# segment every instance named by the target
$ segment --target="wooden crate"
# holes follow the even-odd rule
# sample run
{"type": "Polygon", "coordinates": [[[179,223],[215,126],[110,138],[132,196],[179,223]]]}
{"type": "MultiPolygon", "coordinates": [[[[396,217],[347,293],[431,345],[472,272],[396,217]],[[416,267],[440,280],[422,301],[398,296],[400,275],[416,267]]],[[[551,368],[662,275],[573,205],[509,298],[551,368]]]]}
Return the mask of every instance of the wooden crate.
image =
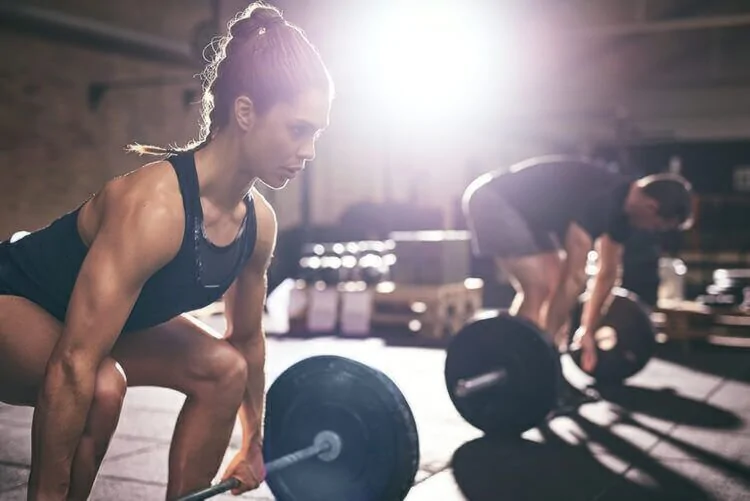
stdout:
{"type": "Polygon", "coordinates": [[[750,347],[750,310],[736,307],[720,309],[715,312],[713,319],[713,327],[709,337],[709,341],[715,344],[747,348],[750,347]]]}
{"type": "Polygon", "coordinates": [[[439,285],[408,285],[388,283],[379,284],[373,297],[371,324],[374,330],[408,331],[417,336],[436,340],[445,339],[453,335],[476,313],[482,308],[482,295],[483,283],[481,279],[468,279],[463,282],[439,285]]]}
{"type": "Polygon", "coordinates": [[[713,325],[714,310],[710,307],[697,302],[684,300],[675,300],[673,301],[661,301],[652,315],[652,318],[660,331],[665,334],[669,339],[678,340],[705,339],[709,336],[713,325]]]}
{"type": "Polygon", "coordinates": [[[714,307],[691,301],[681,301],[668,304],[661,304],[652,316],[659,331],[665,333],[670,340],[681,341],[702,340],[712,344],[746,348],[750,347],[750,311],[735,306],[731,307],[714,307]]]}

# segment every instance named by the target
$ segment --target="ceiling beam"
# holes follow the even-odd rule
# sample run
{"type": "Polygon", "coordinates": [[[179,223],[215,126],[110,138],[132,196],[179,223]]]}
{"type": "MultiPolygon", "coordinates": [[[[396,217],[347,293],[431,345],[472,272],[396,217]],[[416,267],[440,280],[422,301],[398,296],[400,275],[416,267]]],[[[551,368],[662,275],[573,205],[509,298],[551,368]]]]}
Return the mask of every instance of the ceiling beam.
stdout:
{"type": "Polygon", "coordinates": [[[78,44],[94,50],[121,54],[142,59],[194,67],[198,61],[188,44],[180,43],[148,34],[124,29],[95,20],[78,17],[51,10],[30,6],[17,2],[1,2],[0,7],[0,23],[7,28],[65,42],[78,44]]]}
{"type": "Polygon", "coordinates": [[[607,25],[590,27],[571,30],[570,35],[588,38],[604,38],[664,33],[686,31],[745,27],[750,26],[750,14],[743,13],[741,14],[714,16],[705,16],[680,19],[607,25]]]}

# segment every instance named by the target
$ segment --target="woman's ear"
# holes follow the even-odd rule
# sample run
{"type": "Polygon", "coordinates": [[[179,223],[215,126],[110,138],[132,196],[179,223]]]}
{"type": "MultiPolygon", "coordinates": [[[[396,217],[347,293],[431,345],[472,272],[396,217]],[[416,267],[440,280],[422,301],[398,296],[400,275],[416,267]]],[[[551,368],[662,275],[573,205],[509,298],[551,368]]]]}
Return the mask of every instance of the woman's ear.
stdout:
{"type": "Polygon", "coordinates": [[[255,123],[256,117],[254,106],[254,104],[250,98],[246,96],[238,96],[234,103],[234,114],[238,125],[242,131],[246,132],[252,129],[255,123]]]}

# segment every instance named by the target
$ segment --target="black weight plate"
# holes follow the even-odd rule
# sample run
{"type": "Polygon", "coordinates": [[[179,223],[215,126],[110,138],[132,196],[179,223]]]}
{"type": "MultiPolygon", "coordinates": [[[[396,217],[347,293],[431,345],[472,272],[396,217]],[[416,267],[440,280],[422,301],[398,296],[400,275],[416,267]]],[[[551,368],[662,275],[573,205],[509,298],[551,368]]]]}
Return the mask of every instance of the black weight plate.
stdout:
{"type": "Polygon", "coordinates": [[[450,398],[461,416],[469,423],[488,434],[499,435],[517,435],[538,425],[555,405],[560,374],[559,358],[552,346],[532,324],[504,313],[495,316],[478,319],[468,324],[452,339],[447,351],[445,367],[445,380],[450,398]],[[456,385],[459,381],[501,368],[506,371],[507,377],[505,382],[462,397],[455,394],[456,385]]]}
{"type": "MultiPolygon", "coordinates": [[[[636,295],[622,288],[615,288],[613,301],[596,330],[598,364],[589,374],[600,383],[611,384],[620,383],[641,371],[652,357],[656,349],[655,331],[647,307],[643,305],[636,295]]],[[[579,304],[571,320],[571,338],[580,324],[581,304],[579,304]]],[[[570,354],[575,363],[580,367],[581,359],[581,350],[571,349],[570,354]]]]}
{"type": "Polygon", "coordinates": [[[338,356],[315,356],[296,363],[279,376],[268,390],[264,437],[264,458],[266,462],[311,445],[318,432],[328,430],[338,433],[343,443],[340,457],[328,463],[315,458],[294,465],[268,476],[267,482],[278,501],[387,501],[404,499],[413,484],[419,461],[419,443],[415,421],[405,398],[393,382],[381,372],[358,362],[338,356]]]}

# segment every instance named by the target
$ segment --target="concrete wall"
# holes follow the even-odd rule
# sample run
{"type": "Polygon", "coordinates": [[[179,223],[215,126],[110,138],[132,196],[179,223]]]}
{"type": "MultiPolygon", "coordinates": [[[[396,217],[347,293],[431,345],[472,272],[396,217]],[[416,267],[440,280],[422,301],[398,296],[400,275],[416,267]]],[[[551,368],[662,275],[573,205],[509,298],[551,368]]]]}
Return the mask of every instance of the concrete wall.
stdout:
{"type": "MultiPolygon", "coordinates": [[[[46,225],[54,218],[74,208],[112,176],[127,172],[147,160],[124,152],[124,146],[133,141],[160,144],[183,143],[196,135],[197,106],[184,106],[181,91],[199,86],[191,71],[168,65],[145,62],[133,58],[100,52],[78,46],[48,40],[4,29],[0,34],[0,44],[3,48],[3,66],[0,72],[0,214],[0,238],[5,238],[19,229],[34,229],[46,225]],[[119,89],[107,93],[96,110],[90,109],[88,101],[89,86],[93,81],[162,78],[176,78],[180,83],[175,85],[119,89]]],[[[66,13],[89,17],[115,25],[166,36],[186,38],[195,23],[207,17],[206,3],[201,1],[163,2],[185,14],[178,17],[171,16],[154,2],[142,1],[123,3],[76,0],[64,3],[66,13]]],[[[63,9],[59,2],[40,2],[38,6],[63,9]]]]}
{"type": "Polygon", "coordinates": [[[33,229],[44,225],[63,211],[71,210],[86,197],[98,189],[106,179],[134,168],[144,161],[140,157],[125,154],[124,147],[131,141],[162,143],[187,141],[194,134],[195,110],[183,107],[180,95],[171,87],[114,91],[105,97],[97,111],[89,110],[87,102],[88,85],[92,80],[146,77],[165,74],[163,68],[110,55],[105,55],[0,32],[0,44],[4,50],[5,73],[0,78],[0,167],[3,181],[0,185],[0,234],[3,238],[16,229],[33,229]]]}

